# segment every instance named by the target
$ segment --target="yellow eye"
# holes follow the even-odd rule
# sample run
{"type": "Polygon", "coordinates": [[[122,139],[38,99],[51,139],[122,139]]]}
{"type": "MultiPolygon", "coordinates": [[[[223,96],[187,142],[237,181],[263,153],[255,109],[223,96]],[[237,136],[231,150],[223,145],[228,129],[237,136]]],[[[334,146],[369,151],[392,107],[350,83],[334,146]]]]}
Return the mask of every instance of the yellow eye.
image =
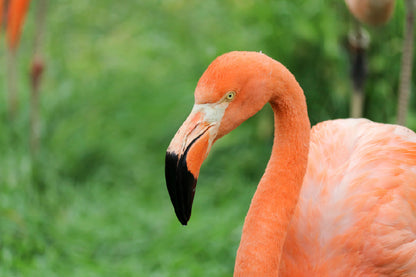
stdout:
{"type": "Polygon", "coordinates": [[[225,97],[226,100],[229,101],[233,100],[235,96],[235,92],[234,91],[231,91],[227,92],[227,93],[225,97]]]}

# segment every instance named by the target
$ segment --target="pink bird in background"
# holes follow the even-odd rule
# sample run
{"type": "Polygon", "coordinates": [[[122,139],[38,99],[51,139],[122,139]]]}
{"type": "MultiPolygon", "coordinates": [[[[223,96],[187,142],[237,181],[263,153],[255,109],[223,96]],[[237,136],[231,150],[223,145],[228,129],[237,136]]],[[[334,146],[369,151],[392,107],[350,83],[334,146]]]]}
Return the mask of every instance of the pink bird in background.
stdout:
{"type": "MultiPolygon", "coordinates": [[[[416,2],[413,0],[404,0],[405,12],[404,25],[400,79],[398,91],[397,123],[401,125],[406,125],[409,102],[411,91],[411,82],[413,63],[413,53],[415,8],[416,2]]],[[[388,22],[392,16],[396,0],[345,0],[347,6],[354,17],[362,23],[374,26],[379,26],[388,22]]],[[[365,69],[360,69],[353,74],[357,78],[354,81],[354,92],[351,101],[351,117],[362,117],[362,113],[364,98],[364,89],[365,69]]],[[[359,26],[355,26],[357,27],[350,42],[354,49],[354,60],[360,55],[364,55],[369,43],[369,36],[363,32],[359,26]]],[[[354,67],[357,69],[357,63],[354,67]]],[[[362,57],[357,59],[363,59],[362,57]]]]}
{"type": "Polygon", "coordinates": [[[201,165],[215,141],[228,133],[257,112],[268,102],[273,107],[275,122],[274,141],[271,156],[264,174],[259,183],[244,223],[241,240],[236,259],[234,276],[416,276],[416,134],[403,126],[375,123],[365,119],[344,119],[322,122],[311,129],[309,121],[304,93],[294,77],[282,64],[263,54],[255,52],[232,52],[223,55],[214,60],[200,79],[195,90],[195,103],[191,113],[178,131],[167,149],[166,160],[166,178],[167,186],[177,217],[182,224],[186,225],[190,217],[196,184],[201,165]]]}
{"type": "MultiPolygon", "coordinates": [[[[9,120],[13,122],[17,115],[19,100],[18,86],[19,82],[18,61],[18,50],[24,23],[30,4],[30,0],[0,0],[0,35],[3,28],[6,32],[6,35],[8,48],[6,52],[7,56],[7,81],[9,120]]],[[[34,32],[35,30],[34,38],[32,64],[30,71],[31,87],[30,110],[30,142],[32,155],[37,152],[40,136],[39,109],[40,111],[40,85],[45,65],[42,56],[41,46],[43,39],[46,11],[46,0],[38,0],[36,4],[34,32]]]]}
{"type": "Polygon", "coordinates": [[[359,20],[364,23],[371,25],[380,25],[385,23],[391,18],[394,8],[395,0],[345,0],[347,6],[352,14],[359,20]]]}

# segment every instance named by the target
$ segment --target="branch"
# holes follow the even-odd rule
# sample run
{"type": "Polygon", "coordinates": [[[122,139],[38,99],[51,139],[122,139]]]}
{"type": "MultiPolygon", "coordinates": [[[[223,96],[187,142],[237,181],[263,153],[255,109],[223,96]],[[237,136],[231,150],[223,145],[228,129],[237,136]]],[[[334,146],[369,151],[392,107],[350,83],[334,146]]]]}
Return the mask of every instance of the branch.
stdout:
{"type": "Polygon", "coordinates": [[[406,19],[405,24],[402,59],[399,88],[398,112],[397,119],[397,123],[401,125],[405,125],[406,124],[408,104],[409,100],[411,85],[412,66],[413,56],[413,43],[414,21],[414,14],[415,4],[414,0],[405,0],[406,8],[406,19]]]}

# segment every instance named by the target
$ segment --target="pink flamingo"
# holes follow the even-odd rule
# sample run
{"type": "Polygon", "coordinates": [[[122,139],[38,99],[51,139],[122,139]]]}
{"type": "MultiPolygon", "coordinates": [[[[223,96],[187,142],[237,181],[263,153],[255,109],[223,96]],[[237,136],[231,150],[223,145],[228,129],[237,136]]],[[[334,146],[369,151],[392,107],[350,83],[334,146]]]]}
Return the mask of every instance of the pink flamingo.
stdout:
{"type": "Polygon", "coordinates": [[[275,120],[274,142],[270,160],[257,188],[244,223],[241,240],[236,259],[234,276],[416,276],[416,134],[403,126],[376,123],[363,119],[345,119],[322,122],[311,129],[303,91],[291,73],[281,64],[264,54],[253,52],[232,52],[223,55],[214,60],[199,80],[195,92],[195,103],[191,113],[178,131],[167,149],[165,170],[167,186],[177,217],[182,224],[186,225],[190,217],[196,183],[201,165],[213,143],[253,115],[269,102],[273,108],[275,120]]]}
{"type": "MultiPolygon", "coordinates": [[[[411,88],[411,82],[413,63],[413,41],[415,10],[415,0],[404,0],[406,11],[404,29],[404,33],[402,51],[402,56],[399,89],[399,94],[397,110],[397,124],[404,125],[406,124],[411,88]]],[[[394,10],[395,0],[345,0],[346,4],[353,15],[360,21],[366,24],[377,26],[388,22],[391,17],[394,10]]],[[[362,87],[353,93],[351,110],[353,115],[361,116],[363,101],[362,87]]],[[[365,50],[366,46],[364,46],[361,31],[358,31],[355,41],[361,50],[365,50]]]]}
{"type": "Polygon", "coordinates": [[[365,94],[364,91],[367,74],[367,65],[366,58],[370,40],[370,37],[359,22],[375,26],[379,26],[389,21],[393,13],[395,0],[344,0],[352,15],[359,21],[354,21],[354,27],[348,36],[348,43],[351,60],[351,79],[353,87],[353,92],[351,96],[350,109],[350,116],[356,118],[363,117],[363,111],[365,94]]]}

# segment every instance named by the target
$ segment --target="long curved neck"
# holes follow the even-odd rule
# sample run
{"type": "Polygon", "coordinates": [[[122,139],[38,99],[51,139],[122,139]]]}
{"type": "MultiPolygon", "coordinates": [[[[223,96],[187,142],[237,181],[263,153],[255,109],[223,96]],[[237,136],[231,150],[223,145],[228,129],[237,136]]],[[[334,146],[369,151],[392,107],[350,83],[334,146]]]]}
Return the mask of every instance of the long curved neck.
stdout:
{"type": "Polygon", "coordinates": [[[295,209],[306,169],[309,144],[310,125],[307,113],[305,98],[302,90],[291,73],[279,63],[279,79],[275,83],[277,87],[270,101],[274,112],[275,122],[275,133],[272,153],[265,172],[257,188],[245,220],[240,246],[237,253],[234,276],[278,276],[280,259],[288,228],[295,209]]]}
{"type": "Polygon", "coordinates": [[[358,19],[363,22],[367,24],[374,25],[379,25],[387,22],[390,18],[392,14],[394,8],[395,0],[346,0],[345,2],[353,15],[358,19]]]}

